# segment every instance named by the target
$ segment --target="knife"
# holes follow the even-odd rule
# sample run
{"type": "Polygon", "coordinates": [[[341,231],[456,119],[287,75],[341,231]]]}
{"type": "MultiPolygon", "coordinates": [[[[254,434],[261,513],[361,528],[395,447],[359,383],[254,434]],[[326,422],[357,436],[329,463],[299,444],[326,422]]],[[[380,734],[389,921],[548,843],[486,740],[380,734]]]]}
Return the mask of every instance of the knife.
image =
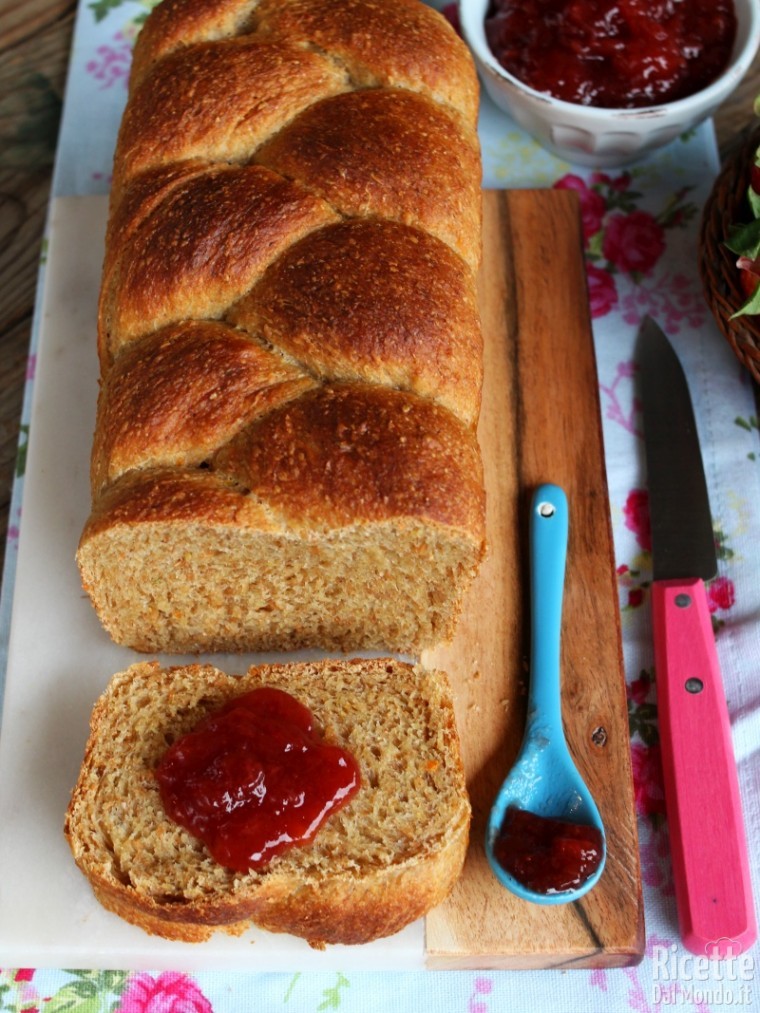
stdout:
{"type": "Polygon", "coordinates": [[[636,358],[639,371],[652,538],[653,574],[651,597],[657,699],[667,816],[680,935],[685,946],[693,952],[714,957],[736,956],[751,945],[757,934],[744,825],[729,718],[704,584],[717,574],[717,560],[710,508],[693,410],[686,378],[676,353],[657,323],[646,317],[638,336],[636,358]]]}

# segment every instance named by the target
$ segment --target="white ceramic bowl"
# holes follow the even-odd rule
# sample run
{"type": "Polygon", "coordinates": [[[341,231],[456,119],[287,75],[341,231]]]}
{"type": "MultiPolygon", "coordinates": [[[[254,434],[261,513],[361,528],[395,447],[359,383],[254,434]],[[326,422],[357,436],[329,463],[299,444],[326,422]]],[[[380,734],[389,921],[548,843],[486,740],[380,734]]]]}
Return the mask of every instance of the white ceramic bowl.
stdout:
{"type": "Polygon", "coordinates": [[[484,23],[490,0],[459,0],[459,11],[462,33],[473,54],[486,90],[497,105],[508,113],[543,146],[560,157],[577,164],[602,168],[626,164],[667,143],[709,117],[737,86],[749,67],[760,45],[760,11],[758,0],[734,0],[737,19],[737,35],[730,61],[725,71],[709,86],[687,98],[652,107],[637,109],[604,109],[566,102],[541,93],[524,84],[501,67],[487,44],[484,23]]]}

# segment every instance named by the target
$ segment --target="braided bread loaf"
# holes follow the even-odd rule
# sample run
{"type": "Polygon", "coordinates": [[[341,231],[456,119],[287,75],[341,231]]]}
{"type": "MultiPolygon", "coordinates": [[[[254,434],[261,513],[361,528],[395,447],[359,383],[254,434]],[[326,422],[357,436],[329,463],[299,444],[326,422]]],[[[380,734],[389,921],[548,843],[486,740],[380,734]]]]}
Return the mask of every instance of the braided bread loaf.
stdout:
{"type": "Polygon", "coordinates": [[[480,257],[480,162],[476,130],[477,82],[467,50],[439,13],[415,0],[163,0],[147,20],[136,44],[129,97],[117,144],[99,311],[101,386],[92,461],[92,510],[76,554],[84,586],[113,640],[144,651],[261,650],[301,648],[418,650],[452,634],[462,596],[484,551],[484,491],[475,427],[480,405],[482,354],[474,277],[480,257]]]}

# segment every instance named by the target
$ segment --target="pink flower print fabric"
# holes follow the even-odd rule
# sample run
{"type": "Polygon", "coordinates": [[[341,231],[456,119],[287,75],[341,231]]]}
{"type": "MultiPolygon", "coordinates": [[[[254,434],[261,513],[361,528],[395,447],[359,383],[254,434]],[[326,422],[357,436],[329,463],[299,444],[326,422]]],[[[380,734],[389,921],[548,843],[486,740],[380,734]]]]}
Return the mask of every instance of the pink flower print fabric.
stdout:
{"type": "Polygon", "coordinates": [[[164,972],[156,978],[142,972],[130,978],[114,1013],[213,1013],[212,1005],[203,994],[193,979],[184,974],[175,972],[164,972]]]}
{"type": "Polygon", "coordinates": [[[606,316],[616,310],[623,310],[626,322],[634,323],[652,309],[655,302],[671,318],[686,315],[693,324],[695,300],[699,294],[691,281],[687,293],[680,292],[672,306],[665,294],[673,286],[673,278],[660,276],[667,246],[667,230],[687,229],[697,213],[697,205],[686,198],[690,188],[683,188],[671,196],[660,210],[653,211],[643,207],[644,194],[634,189],[634,176],[626,171],[614,176],[596,171],[586,179],[574,173],[567,173],[554,183],[555,189],[572,189],[579,197],[591,314],[594,319],[606,316]]]}

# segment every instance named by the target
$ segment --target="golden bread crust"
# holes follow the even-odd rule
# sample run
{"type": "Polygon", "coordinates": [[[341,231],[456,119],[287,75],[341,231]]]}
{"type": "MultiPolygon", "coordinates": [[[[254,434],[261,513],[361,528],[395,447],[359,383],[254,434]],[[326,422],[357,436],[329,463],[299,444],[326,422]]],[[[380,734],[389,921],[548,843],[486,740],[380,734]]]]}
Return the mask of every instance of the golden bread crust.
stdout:
{"type": "Polygon", "coordinates": [[[256,36],[242,36],[186,47],[159,62],[133,94],[122,121],[115,158],[113,188],[119,193],[132,179],[147,170],[197,158],[215,162],[246,162],[253,150],[283,124],[316,101],[349,88],[348,75],[325,56],[283,42],[269,43],[256,36]],[[234,117],[227,114],[230,107],[236,111],[234,117]]]}
{"type": "Polygon", "coordinates": [[[245,424],[315,385],[309,376],[240,332],[215,321],[170,325],[130,346],[106,375],[100,394],[100,407],[92,454],[92,480],[94,496],[129,470],[159,467],[188,468],[202,464],[216,449],[237,434],[242,420],[245,424]]]}
{"type": "Polygon", "coordinates": [[[255,156],[257,162],[301,183],[306,188],[319,195],[346,217],[375,216],[408,224],[427,231],[452,247],[474,270],[480,262],[481,197],[479,147],[476,138],[447,109],[414,92],[400,89],[369,89],[345,93],[314,104],[259,149],[255,156]]]}
{"type": "Polygon", "coordinates": [[[281,176],[259,166],[227,167],[210,166],[202,173],[197,171],[165,188],[160,177],[153,178],[163,197],[157,207],[151,191],[149,209],[135,208],[129,233],[111,235],[104,268],[100,321],[105,346],[112,355],[147,332],[181,320],[220,319],[227,308],[245,294],[281,252],[310,231],[337,218],[326,203],[281,176]]]}
{"type": "Polygon", "coordinates": [[[213,467],[231,476],[259,499],[271,505],[295,532],[304,526],[331,527],[414,516],[435,523],[465,530],[476,528],[483,510],[483,489],[480,456],[474,434],[440,406],[407,393],[374,385],[349,384],[319,387],[260,418],[244,431],[242,438],[227,445],[214,460],[213,467]]]}
{"type": "Polygon", "coordinates": [[[398,222],[350,219],[314,231],[293,246],[275,262],[249,294],[231,309],[228,319],[248,332],[259,333],[270,343],[308,366],[323,380],[361,380],[412,391],[436,400],[471,426],[479,417],[482,376],[482,342],[473,274],[450,248],[427,233],[398,222]]]}
{"type": "Polygon", "coordinates": [[[135,45],[129,82],[131,95],[159,60],[196,43],[221,40],[240,34],[247,34],[254,27],[253,16],[259,0],[172,0],[171,4],[161,3],[154,8],[142,28],[139,37],[139,45],[135,45]]]}
{"type": "Polygon", "coordinates": [[[463,48],[450,25],[430,7],[412,0],[380,5],[370,0],[335,0],[331,3],[314,4],[309,0],[296,0],[285,5],[278,0],[263,0],[255,10],[259,32],[318,47],[347,69],[353,82],[360,87],[410,88],[456,110],[470,123],[477,117],[478,91],[469,51],[463,48]]]}

